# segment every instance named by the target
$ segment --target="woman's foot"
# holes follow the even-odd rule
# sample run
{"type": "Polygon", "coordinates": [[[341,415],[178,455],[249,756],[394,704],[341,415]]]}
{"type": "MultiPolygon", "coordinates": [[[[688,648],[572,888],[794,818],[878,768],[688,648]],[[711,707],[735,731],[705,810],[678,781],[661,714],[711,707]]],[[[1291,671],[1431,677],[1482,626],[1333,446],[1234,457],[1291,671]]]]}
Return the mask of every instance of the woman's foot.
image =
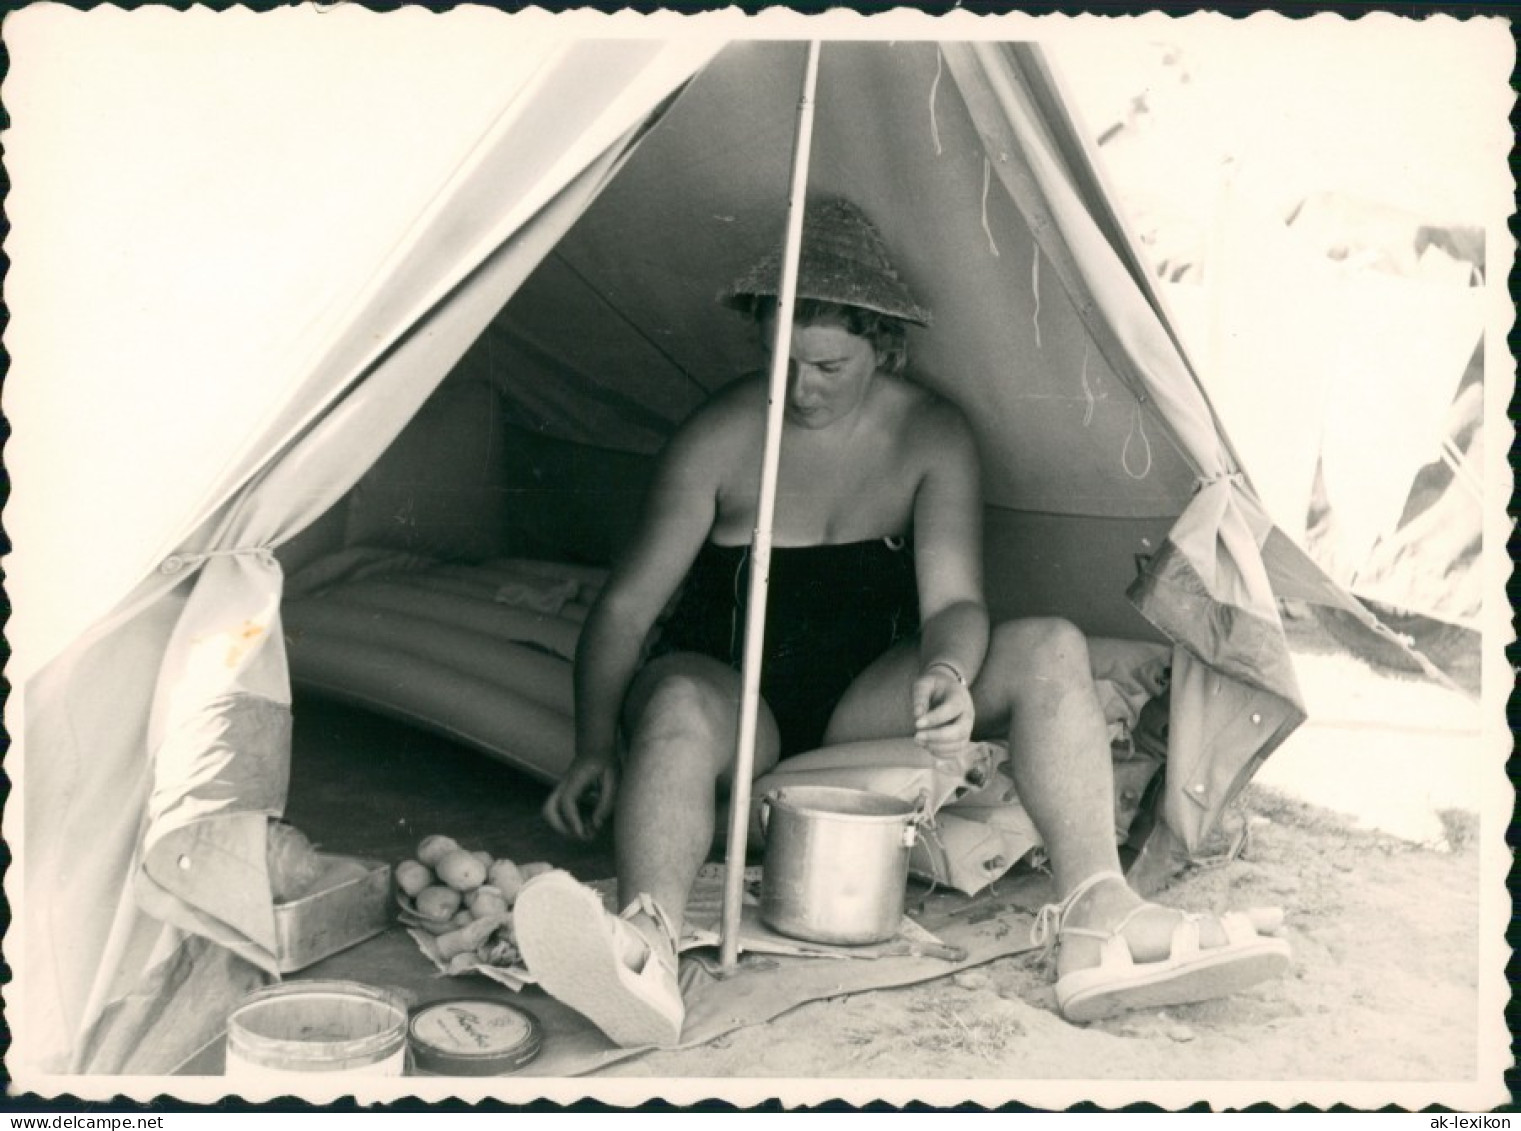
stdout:
{"type": "Polygon", "coordinates": [[[677,978],[676,936],[667,917],[653,901],[643,897],[618,917],[608,913],[597,893],[560,870],[536,877],[523,886],[514,908],[514,930],[526,967],[545,992],[586,1017],[621,1047],[670,1047],[678,1044],[685,1013],[677,978]]]}
{"type": "Polygon", "coordinates": [[[1291,956],[1287,942],[1267,935],[1281,924],[1281,914],[1270,909],[1202,916],[1144,901],[1117,872],[1097,873],[1076,887],[1061,904],[1043,909],[1036,929],[1057,948],[1057,993],[1060,1010],[1069,1020],[1088,1021],[1139,1008],[1152,1008],[1222,997],[1284,972],[1291,956]]]}

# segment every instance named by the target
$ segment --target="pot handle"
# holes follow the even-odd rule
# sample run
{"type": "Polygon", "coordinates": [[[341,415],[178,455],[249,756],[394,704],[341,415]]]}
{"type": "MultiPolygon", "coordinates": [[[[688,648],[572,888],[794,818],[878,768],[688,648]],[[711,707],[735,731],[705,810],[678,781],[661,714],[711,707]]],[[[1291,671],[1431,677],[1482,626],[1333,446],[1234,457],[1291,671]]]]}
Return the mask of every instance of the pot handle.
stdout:
{"type": "Polygon", "coordinates": [[[902,842],[904,847],[912,848],[918,841],[918,828],[932,824],[934,815],[931,810],[931,798],[928,790],[921,790],[914,807],[904,828],[902,842]]]}
{"type": "Polygon", "coordinates": [[[909,827],[912,828],[931,823],[934,815],[931,809],[931,793],[927,790],[921,790],[916,800],[914,809],[909,818],[909,827]]]}
{"type": "Polygon", "coordinates": [[[763,840],[769,836],[769,823],[771,806],[777,796],[774,791],[762,797],[759,802],[758,817],[761,834],[763,840]]]}

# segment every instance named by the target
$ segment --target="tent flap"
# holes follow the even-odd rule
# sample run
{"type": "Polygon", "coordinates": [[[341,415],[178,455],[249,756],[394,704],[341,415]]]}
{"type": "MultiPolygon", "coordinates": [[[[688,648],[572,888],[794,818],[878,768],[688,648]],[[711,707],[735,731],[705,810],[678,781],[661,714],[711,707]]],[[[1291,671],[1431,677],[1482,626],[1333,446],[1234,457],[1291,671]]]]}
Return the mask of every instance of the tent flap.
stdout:
{"type": "Polygon", "coordinates": [[[1178,645],[1173,668],[1168,761],[1161,809],[1162,825],[1169,830],[1168,851],[1154,852],[1143,861],[1147,870],[1159,873],[1169,866],[1169,853],[1195,854],[1254,768],[1307,717],[1271,584],[1259,553],[1263,518],[1248,489],[1230,475],[1203,487],[1126,593],[1141,613],[1178,645]]]}
{"type": "Polygon", "coordinates": [[[159,1075],[190,1060],[194,1054],[221,1035],[225,1017],[243,996],[269,982],[262,969],[243,960],[232,950],[203,937],[172,930],[164,934],[170,957],[149,965],[149,974],[106,1008],[82,1039],[75,1070],[125,1075],[159,1075]]]}
{"type": "Polygon", "coordinates": [[[1173,830],[1187,854],[1198,854],[1228,804],[1249,778],[1249,772],[1307,717],[1298,704],[1217,670],[1184,648],[1175,649],[1172,673],[1167,765],[1161,809],[1162,825],[1173,830]]]}
{"type": "Polygon", "coordinates": [[[1127,593],[1134,604],[1158,629],[1218,670],[1302,706],[1302,701],[1286,639],[1277,615],[1251,610],[1218,595],[1207,582],[1205,569],[1217,569],[1227,563],[1215,559],[1204,563],[1191,559],[1171,537],[1151,559],[1127,593]]]}
{"type": "Polygon", "coordinates": [[[266,858],[267,818],[284,812],[289,774],[291,721],[289,704],[249,693],[217,697],[178,728],[159,749],[155,760],[156,780],[140,874],[136,877],[138,900],[148,913],[221,942],[274,973],[276,935],[266,858]]]}

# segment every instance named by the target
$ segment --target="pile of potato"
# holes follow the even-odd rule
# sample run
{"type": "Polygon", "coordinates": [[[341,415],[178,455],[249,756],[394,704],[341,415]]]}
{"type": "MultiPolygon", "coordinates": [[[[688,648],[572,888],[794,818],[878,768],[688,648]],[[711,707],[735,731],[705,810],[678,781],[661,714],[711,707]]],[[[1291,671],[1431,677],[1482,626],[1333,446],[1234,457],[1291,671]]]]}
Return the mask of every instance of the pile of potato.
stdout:
{"type": "Polygon", "coordinates": [[[519,961],[512,924],[512,909],[523,883],[537,874],[552,869],[548,863],[518,864],[509,859],[494,859],[489,852],[466,850],[450,837],[432,834],[419,842],[415,857],[401,862],[393,870],[405,922],[422,928],[435,936],[434,944],[442,961],[452,967],[471,960],[494,966],[512,966],[519,961]]]}

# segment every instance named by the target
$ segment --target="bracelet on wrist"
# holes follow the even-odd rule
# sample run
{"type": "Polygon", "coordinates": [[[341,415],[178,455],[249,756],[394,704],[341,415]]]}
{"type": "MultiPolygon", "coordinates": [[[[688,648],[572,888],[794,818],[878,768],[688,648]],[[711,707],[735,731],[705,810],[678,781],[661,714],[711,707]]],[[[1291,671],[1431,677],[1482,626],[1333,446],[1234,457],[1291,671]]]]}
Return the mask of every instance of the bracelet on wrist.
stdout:
{"type": "Polygon", "coordinates": [[[967,679],[957,666],[948,660],[935,660],[924,668],[926,673],[936,668],[942,668],[949,672],[958,683],[964,687],[968,685],[967,679]]]}

